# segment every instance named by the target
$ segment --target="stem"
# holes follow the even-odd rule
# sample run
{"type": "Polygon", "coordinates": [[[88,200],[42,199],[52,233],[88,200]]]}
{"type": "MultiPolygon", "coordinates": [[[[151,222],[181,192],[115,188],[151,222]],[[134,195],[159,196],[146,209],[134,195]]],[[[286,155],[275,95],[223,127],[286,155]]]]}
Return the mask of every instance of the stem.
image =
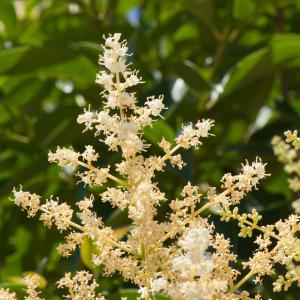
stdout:
{"type": "Polygon", "coordinates": [[[146,274],[147,278],[147,288],[149,292],[149,300],[156,300],[155,294],[152,292],[152,289],[150,279],[150,274],[148,273],[146,274]]]}
{"type": "MultiPolygon", "coordinates": [[[[187,224],[194,218],[196,217],[202,212],[209,207],[213,205],[218,203],[219,199],[218,198],[226,196],[229,192],[229,190],[226,190],[220,194],[211,201],[207,203],[196,211],[191,214],[186,223],[187,224]]],[[[155,246],[151,248],[151,251],[157,247],[169,238],[175,233],[171,231],[169,231],[155,246]]],[[[173,149],[176,148],[175,146],[173,149]]]]}
{"type": "MultiPolygon", "coordinates": [[[[187,224],[193,219],[196,217],[204,211],[211,206],[216,204],[219,203],[220,199],[227,195],[230,191],[228,190],[226,190],[217,196],[212,200],[207,203],[191,214],[186,223],[187,224]]],[[[161,244],[172,236],[172,235],[177,234],[171,231],[170,231],[153,247],[152,247],[150,251],[152,251],[161,244]]],[[[250,220],[245,220],[244,223],[253,227],[253,228],[258,230],[264,233],[266,233],[266,231],[260,226],[249,221],[250,220]]],[[[281,240],[274,234],[272,233],[269,235],[278,240],[281,240]]],[[[173,147],[172,151],[174,149],[173,147]]]]}
{"type": "Polygon", "coordinates": [[[212,25],[210,21],[208,21],[208,18],[204,17],[201,16],[203,15],[199,15],[201,21],[206,27],[213,37],[217,42],[221,40],[223,38],[222,34],[216,27],[212,25]]]}
{"type": "MultiPolygon", "coordinates": [[[[139,257],[139,255],[130,249],[122,245],[121,245],[110,238],[109,237],[105,237],[110,244],[122,250],[127,253],[132,255],[136,257],[139,257]]],[[[85,228],[82,226],[72,221],[68,221],[69,225],[80,230],[80,231],[85,232],[85,228]]],[[[48,210],[41,207],[40,206],[39,210],[45,213],[49,214],[52,213],[48,210]]]]}
{"type": "Polygon", "coordinates": [[[120,113],[121,122],[123,122],[125,118],[121,102],[120,97],[120,77],[119,73],[116,73],[116,77],[117,91],[117,96],[119,105],[119,109],[120,113]]]}
{"type": "Polygon", "coordinates": [[[75,298],[75,294],[73,292],[72,288],[70,287],[69,286],[68,290],[72,300],[73,299],[75,298]]]}
{"type": "MultiPolygon", "coordinates": [[[[253,228],[258,230],[264,233],[266,233],[266,231],[260,226],[248,220],[244,220],[246,221],[242,222],[252,227],[253,228]]],[[[274,234],[275,233],[270,233],[270,237],[271,236],[275,239],[279,240],[281,239],[274,234]]]]}
{"type": "Polygon", "coordinates": [[[148,270],[147,271],[147,266],[145,266],[144,262],[146,261],[147,255],[147,250],[143,244],[141,246],[141,261],[144,261],[143,264],[146,270],[145,271],[145,278],[147,290],[146,300],[155,300],[156,298],[152,291],[151,283],[150,278],[151,280],[151,276],[148,270]],[[149,294],[149,299],[148,297],[149,294]]]}
{"type": "Polygon", "coordinates": [[[214,55],[214,62],[212,70],[211,79],[212,80],[214,80],[217,74],[217,72],[219,69],[219,67],[223,57],[227,45],[227,41],[224,37],[220,42],[218,46],[214,55]]]}
{"type": "Polygon", "coordinates": [[[251,271],[244,276],[240,281],[230,288],[229,293],[233,293],[241,286],[250,278],[255,274],[255,272],[251,270],[251,271]]]}
{"type": "MultiPolygon", "coordinates": [[[[114,181],[120,185],[125,187],[127,186],[127,182],[124,181],[120,179],[109,173],[108,172],[107,177],[110,179],[114,181]]],[[[83,163],[85,162],[78,161],[78,165],[82,166],[95,172],[98,172],[99,170],[99,169],[89,164],[83,163]]]]}
{"type": "Polygon", "coordinates": [[[167,153],[161,158],[163,162],[164,161],[167,160],[172,154],[180,148],[180,145],[177,145],[174,147],[167,153]]]}
{"type": "Polygon", "coordinates": [[[223,198],[225,196],[229,193],[229,190],[226,190],[224,191],[213,199],[214,200],[210,201],[200,208],[193,213],[191,215],[189,219],[187,220],[190,221],[190,219],[195,217],[197,216],[205,210],[211,206],[216,204],[219,203],[219,198],[223,198]]]}

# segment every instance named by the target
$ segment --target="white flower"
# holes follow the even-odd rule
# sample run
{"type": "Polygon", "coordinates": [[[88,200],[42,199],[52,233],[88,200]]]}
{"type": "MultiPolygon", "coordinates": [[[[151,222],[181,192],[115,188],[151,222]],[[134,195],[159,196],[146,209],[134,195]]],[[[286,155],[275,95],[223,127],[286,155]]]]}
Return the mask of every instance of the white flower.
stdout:
{"type": "Polygon", "coordinates": [[[154,280],[152,279],[150,280],[151,284],[152,291],[157,293],[158,292],[165,290],[167,288],[168,284],[167,280],[161,277],[158,278],[154,280]]]}
{"type": "Polygon", "coordinates": [[[210,234],[208,230],[204,227],[194,227],[189,229],[179,241],[178,244],[184,251],[183,253],[180,252],[179,256],[174,258],[172,262],[173,264],[173,269],[179,273],[185,280],[189,280],[197,276],[202,276],[211,273],[214,268],[214,265],[209,254],[206,251],[209,245],[210,239],[210,234]]]}
{"type": "Polygon", "coordinates": [[[133,135],[136,136],[138,132],[138,128],[135,123],[131,122],[122,122],[124,123],[120,123],[117,130],[118,132],[118,137],[123,140],[125,140],[129,138],[133,135]]]}
{"type": "Polygon", "coordinates": [[[209,231],[204,227],[194,227],[196,228],[191,228],[178,243],[184,250],[189,251],[198,251],[202,253],[206,250],[209,245],[209,241],[210,237],[209,231]]]}
{"type": "Polygon", "coordinates": [[[121,37],[121,33],[114,33],[113,35],[109,35],[109,36],[105,38],[105,46],[111,48],[115,48],[119,46],[119,41],[121,37]]]}
{"type": "Polygon", "coordinates": [[[92,126],[95,121],[95,113],[89,110],[84,109],[84,113],[79,115],[77,119],[77,123],[80,124],[84,124],[86,128],[85,129],[84,131],[93,129],[93,127],[92,126]]]}
{"type": "Polygon", "coordinates": [[[28,215],[28,217],[32,217],[36,214],[40,207],[40,196],[39,196],[35,194],[30,194],[32,193],[22,191],[22,187],[18,192],[14,187],[13,191],[14,197],[13,201],[17,206],[21,206],[21,208],[27,211],[28,215]]]}
{"type": "Polygon", "coordinates": [[[74,169],[78,166],[79,156],[80,158],[80,153],[76,152],[70,147],[71,148],[67,148],[63,147],[63,148],[58,147],[56,151],[57,152],[52,153],[51,150],[48,154],[48,158],[49,162],[57,162],[60,167],[71,167],[69,168],[74,169]]]}
{"type": "Polygon", "coordinates": [[[214,121],[209,119],[206,120],[198,121],[195,126],[198,130],[197,135],[199,137],[205,137],[209,136],[209,132],[211,129],[213,125],[214,121]]]}
{"type": "Polygon", "coordinates": [[[148,97],[146,102],[145,104],[149,107],[150,111],[153,116],[159,116],[161,111],[163,110],[165,106],[164,105],[162,102],[163,101],[163,97],[162,95],[158,98],[153,97],[155,96],[149,97],[148,97]]]}
{"type": "Polygon", "coordinates": [[[68,295],[69,296],[64,296],[70,299],[71,298],[74,300],[104,300],[104,297],[99,294],[97,295],[95,290],[98,286],[98,285],[93,277],[89,272],[85,271],[78,271],[72,279],[71,277],[71,273],[66,273],[65,276],[58,281],[58,287],[60,288],[64,287],[68,288],[69,292],[69,294],[73,296],[72,297],[68,295]]]}
{"type": "Polygon", "coordinates": [[[45,226],[49,228],[51,228],[53,223],[55,224],[60,231],[65,230],[70,226],[70,222],[72,218],[73,212],[69,205],[64,202],[64,203],[60,204],[56,201],[51,198],[45,203],[40,207],[43,212],[40,217],[40,220],[44,222],[45,226]]]}
{"type": "Polygon", "coordinates": [[[9,289],[1,288],[0,289],[0,300],[17,300],[16,295],[14,292],[10,292],[10,290],[9,289]]]}
{"type": "Polygon", "coordinates": [[[115,34],[112,36],[110,36],[106,38],[103,56],[100,57],[99,62],[99,63],[104,65],[110,72],[114,74],[126,72],[126,65],[125,56],[127,52],[128,49],[125,42],[119,42],[121,34],[115,34]]]}
{"type": "Polygon", "coordinates": [[[123,107],[128,107],[133,108],[135,107],[136,99],[133,93],[131,93],[123,92],[120,96],[120,102],[123,107]]]}
{"type": "Polygon", "coordinates": [[[103,132],[105,134],[112,132],[116,129],[117,123],[117,119],[109,115],[107,111],[102,111],[97,114],[97,118],[96,123],[98,124],[94,127],[97,129],[96,134],[98,134],[101,132],[103,132]]]}
{"type": "Polygon", "coordinates": [[[113,75],[111,74],[106,73],[105,71],[101,71],[100,73],[96,75],[96,80],[95,82],[99,84],[104,85],[105,89],[108,89],[112,88],[113,84],[113,75]]]}
{"type": "Polygon", "coordinates": [[[136,85],[142,82],[142,78],[140,77],[138,77],[138,72],[136,71],[132,71],[134,72],[128,72],[128,74],[126,80],[126,86],[128,86],[128,87],[136,85]]]}
{"type": "Polygon", "coordinates": [[[86,149],[82,154],[83,159],[89,162],[96,161],[98,159],[99,155],[95,152],[94,148],[90,145],[85,146],[86,149]]]}
{"type": "Polygon", "coordinates": [[[262,164],[260,158],[256,158],[256,160],[252,165],[258,178],[261,179],[267,176],[269,175],[265,173],[265,165],[267,164],[262,164]]]}
{"type": "Polygon", "coordinates": [[[292,206],[296,214],[300,214],[300,199],[297,200],[292,203],[292,206]]]}
{"type": "Polygon", "coordinates": [[[262,164],[261,160],[258,156],[255,161],[250,165],[249,164],[247,160],[245,165],[242,165],[243,168],[242,169],[243,173],[248,179],[252,181],[252,185],[255,186],[258,182],[258,180],[270,175],[265,173],[265,165],[267,164],[262,164]]]}
{"type": "Polygon", "coordinates": [[[138,291],[140,295],[141,299],[148,299],[149,297],[149,291],[147,287],[145,287],[141,286],[138,291]]]}
{"type": "Polygon", "coordinates": [[[186,149],[187,149],[193,146],[193,147],[197,147],[197,146],[202,144],[200,140],[198,140],[202,137],[206,137],[210,135],[209,131],[213,125],[214,121],[207,119],[209,120],[204,120],[196,122],[195,129],[192,124],[190,124],[183,126],[183,130],[182,134],[178,136],[176,140],[178,145],[186,149]]]}

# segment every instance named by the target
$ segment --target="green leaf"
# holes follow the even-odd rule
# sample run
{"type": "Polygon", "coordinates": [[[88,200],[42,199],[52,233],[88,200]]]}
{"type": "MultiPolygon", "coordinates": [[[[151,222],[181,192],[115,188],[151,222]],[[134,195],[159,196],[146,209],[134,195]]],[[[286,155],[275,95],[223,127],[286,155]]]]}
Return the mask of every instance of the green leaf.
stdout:
{"type": "MultiPolygon", "coordinates": [[[[205,36],[204,41],[208,42],[206,41],[211,38],[216,39],[218,30],[215,18],[217,12],[216,8],[217,4],[213,1],[209,0],[184,0],[184,7],[190,14],[196,18],[198,22],[197,27],[197,31],[199,30],[205,32],[205,36]]],[[[185,22],[185,24],[190,24],[193,22],[185,22]]],[[[201,38],[198,33],[198,39],[201,38]]]]}
{"type": "Polygon", "coordinates": [[[113,211],[105,222],[105,225],[108,226],[117,227],[121,227],[130,224],[130,221],[128,217],[128,210],[125,210],[117,209],[113,211]]]}
{"type": "Polygon", "coordinates": [[[4,1],[2,0],[0,3],[0,20],[4,23],[5,27],[5,32],[6,32],[8,36],[14,36],[16,33],[17,24],[17,20],[15,11],[13,3],[9,1],[4,1]]]}
{"type": "Polygon", "coordinates": [[[218,101],[214,106],[211,112],[217,119],[225,120],[231,118],[236,120],[241,119],[248,122],[253,121],[256,117],[259,110],[268,100],[268,96],[271,90],[274,80],[273,76],[268,76],[261,79],[252,82],[240,89],[238,89],[229,94],[220,97],[218,101]]]}
{"type": "Polygon", "coordinates": [[[29,49],[29,48],[25,46],[20,46],[22,47],[17,47],[7,50],[1,50],[0,53],[0,62],[1,60],[0,69],[0,74],[1,74],[7,71],[20,61],[21,59],[24,55],[29,49]]]}
{"type": "Polygon", "coordinates": [[[48,283],[45,277],[42,275],[36,272],[32,271],[26,271],[22,273],[23,277],[31,275],[29,276],[38,276],[39,279],[38,288],[43,289],[45,289],[48,283]]]}
{"type": "Polygon", "coordinates": [[[30,101],[39,94],[45,84],[45,82],[38,80],[27,80],[27,81],[22,84],[22,85],[18,87],[10,94],[6,96],[3,102],[3,103],[7,104],[12,103],[17,106],[21,106],[30,101]]]}
{"type": "Polygon", "coordinates": [[[12,286],[26,286],[26,281],[25,283],[24,277],[29,276],[38,276],[39,281],[38,286],[38,288],[42,289],[46,288],[47,285],[47,281],[44,276],[33,271],[27,271],[22,273],[22,276],[11,276],[7,278],[7,282],[6,285],[7,287],[12,286]]]}
{"type": "Polygon", "coordinates": [[[251,0],[235,0],[233,6],[233,16],[237,19],[243,19],[253,14],[255,10],[255,3],[251,0]]]}
{"type": "Polygon", "coordinates": [[[123,238],[123,237],[132,227],[132,225],[127,225],[125,226],[119,227],[114,229],[113,232],[114,232],[114,236],[119,240],[123,238]]]}
{"type": "Polygon", "coordinates": [[[274,67],[272,63],[270,51],[268,48],[263,48],[259,50],[252,53],[245,57],[241,60],[233,67],[231,69],[226,76],[230,77],[225,85],[224,90],[222,96],[226,96],[231,93],[237,90],[241,89],[257,80],[269,75],[274,72],[274,67]]]}
{"type": "Polygon", "coordinates": [[[61,47],[56,47],[48,47],[44,49],[34,48],[29,49],[26,47],[0,51],[0,60],[5,62],[0,66],[0,72],[7,72],[7,75],[15,75],[34,74],[42,77],[60,79],[71,79],[77,82],[81,87],[85,87],[93,83],[97,72],[96,63],[94,64],[87,57],[77,53],[74,49],[61,47]]]}
{"type": "MultiPolygon", "coordinates": [[[[25,165],[21,167],[20,166],[16,169],[16,173],[14,177],[10,178],[10,180],[6,182],[3,186],[0,192],[0,197],[2,197],[10,193],[14,186],[17,186],[21,184],[25,186],[28,181],[32,179],[39,174],[40,174],[45,171],[45,169],[48,165],[46,158],[47,157],[42,155],[44,154],[39,153],[39,156],[35,155],[32,155],[32,159],[25,165]]],[[[26,150],[31,152],[32,154],[32,148],[27,148],[26,150]]],[[[21,145],[17,146],[19,150],[21,145]]]]}
{"type": "Polygon", "coordinates": [[[300,41],[300,34],[288,33],[283,34],[278,34],[273,36],[270,42],[270,44],[272,51],[272,58],[273,62],[277,65],[285,68],[299,66],[299,61],[300,61],[299,57],[300,41]]]}
{"type": "Polygon", "coordinates": [[[85,236],[80,246],[80,256],[83,263],[83,264],[91,270],[93,271],[95,270],[95,266],[92,263],[92,258],[93,254],[98,254],[100,253],[98,248],[95,245],[92,240],[85,236]]]}
{"type": "Polygon", "coordinates": [[[200,71],[194,63],[190,61],[186,60],[176,65],[175,68],[179,75],[189,86],[197,91],[205,92],[210,91],[211,85],[205,80],[200,71]]]}
{"type": "Polygon", "coordinates": [[[208,0],[186,0],[185,2],[186,6],[185,8],[192,14],[196,16],[201,20],[205,20],[206,24],[207,23],[209,19],[211,22],[215,14],[214,1],[208,0]]]}
{"type": "Polygon", "coordinates": [[[92,64],[90,60],[83,56],[79,56],[74,59],[64,62],[51,66],[43,67],[40,69],[38,71],[39,76],[45,76],[50,78],[63,79],[68,78],[73,80],[79,83],[83,87],[87,86],[94,82],[97,71],[96,67],[92,64]]]}
{"type": "Polygon", "coordinates": [[[15,236],[12,243],[15,251],[10,255],[6,257],[5,256],[4,264],[2,267],[0,271],[0,275],[5,276],[5,275],[10,276],[14,276],[22,271],[22,258],[24,257],[28,250],[33,237],[31,232],[24,227],[20,225],[15,234],[15,236]]]}
{"type": "Polygon", "coordinates": [[[129,0],[125,1],[122,1],[118,2],[118,12],[122,14],[126,14],[130,9],[138,7],[138,6],[140,3],[140,1],[138,0],[129,0]]]}
{"type": "Polygon", "coordinates": [[[270,42],[270,47],[262,48],[246,56],[233,66],[227,75],[229,79],[225,85],[222,97],[226,96],[234,91],[242,89],[246,86],[251,84],[256,81],[269,76],[273,76],[275,71],[279,68],[285,68],[293,63],[297,62],[299,55],[300,39],[300,35],[296,34],[281,34],[273,37],[270,42]]]}
{"type": "Polygon", "coordinates": [[[98,57],[99,53],[102,51],[101,46],[97,43],[85,41],[80,41],[78,42],[73,44],[74,48],[75,46],[77,50],[78,48],[80,52],[85,51],[95,55],[98,57]]]}
{"type": "Polygon", "coordinates": [[[273,83],[275,68],[272,58],[270,49],[266,47],[252,53],[242,59],[234,66],[231,69],[226,76],[228,77],[227,81],[225,84],[223,93],[219,97],[215,105],[214,105],[211,113],[217,117],[223,120],[227,118],[243,118],[248,121],[253,121],[262,105],[268,100],[268,96],[271,90],[273,83]]]}
{"type": "Polygon", "coordinates": [[[159,120],[153,124],[153,127],[148,127],[144,129],[144,137],[152,143],[156,144],[161,141],[163,137],[168,141],[173,144],[175,137],[175,133],[171,126],[166,123],[166,122],[162,120],[159,120]]]}

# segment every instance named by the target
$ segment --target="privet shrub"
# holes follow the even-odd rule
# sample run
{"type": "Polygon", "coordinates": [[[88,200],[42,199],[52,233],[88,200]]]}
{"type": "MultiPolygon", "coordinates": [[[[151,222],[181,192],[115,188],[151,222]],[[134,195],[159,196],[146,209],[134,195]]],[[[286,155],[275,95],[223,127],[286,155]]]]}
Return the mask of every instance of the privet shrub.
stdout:
{"type": "MultiPolygon", "coordinates": [[[[173,143],[162,138],[159,144],[162,150],[162,155],[158,156],[147,155],[148,146],[143,139],[143,128],[152,125],[164,110],[163,97],[148,97],[143,106],[138,105],[135,94],[130,88],[143,82],[137,70],[132,70],[126,62],[127,50],[127,43],[121,40],[120,33],[106,37],[99,63],[107,69],[97,75],[96,82],[104,86],[102,96],[104,100],[104,110],[100,112],[89,108],[77,117],[77,122],[85,127],[83,131],[93,130],[100,141],[106,144],[109,151],[119,151],[122,159],[116,165],[100,168],[96,166],[99,156],[91,145],[87,145],[83,153],[76,152],[71,148],[57,148],[56,153],[49,152],[49,161],[56,163],[62,168],[77,170],[76,176],[87,186],[100,185],[110,181],[115,183],[115,187],[109,187],[99,195],[87,197],[78,202],[77,216],[81,221],[76,223],[75,213],[68,204],[52,197],[43,201],[39,195],[18,189],[13,190],[13,201],[31,217],[37,216],[48,227],[56,226],[64,236],[65,241],[58,246],[58,252],[63,256],[70,256],[86,237],[91,240],[97,250],[92,258],[92,265],[103,267],[104,275],[108,276],[116,272],[120,273],[126,281],[130,281],[139,287],[140,299],[155,299],[158,292],[176,300],[193,299],[261,299],[260,294],[251,295],[242,287],[251,277],[258,286],[265,276],[273,276],[274,291],[287,290],[294,281],[299,281],[300,272],[295,263],[299,258],[300,243],[295,233],[299,230],[299,215],[292,215],[287,219],[265,226],[260,225],[261,217],[254,208],[250,214],[239,214],[238,204],[249,191],[257,189],[260,181],[268,175],[260,158],[251,163],[247,161],[242,165],[240,174],[234,175],[230,173],[223,175],[219,188],[210,188],[204,198],[200,193],[199,188],[188,183],[184,186],[179,199],[167,200],[155,179],[156,173],[163,172],[167,162],[180,169],[185,165],[179,152],[193,147],[197,148],[202,145],[202,140],[212,135],[213,120],[200,120],[195,124],[182,125],[182,130],[173,143]],[[235,220],[240,228],[239,237],[251,237],[254,230],[259,233],[255,241],[257,248],[252,257],[241,264],[237,263],[238,255],[231,252],[230,240],[215,231],[214,224],[201,213],[210,207],[223,221],[235,220]],[[102,220],[93,210],[94,201],[100,200],[122,210],[128,209],[128,216],[132,221],[132,227],[123,239],[119,240],[115,235],[113,229],[104,225],[102,220]],[[160,204],[169,201],[170,212],[162,222],[157,221],[157,210],[160,204]],[[273,267],[278,264],[286,266],[286,273],[277,277],[273,267]]],[[[98,285],[89,272],[81,271],[74,274],[67,273],[58,283],[58,287],[67,289],[67,299],[104,299],[104,296],[96,292],[98,285]]],[[[295,161],[297,154],[295,150],[276,137],[273,141],[276,153],[285,164],[288,172],[294,172],[299,176],[299,162],[295,161]]],[[[27,295],[25,299],[32,300],[42,299],[38,290],[38,276],[26,276],[27,295]]],[[[16,299],[16,295],[7,289],[0,289],[0,299],[16,299]]],[[[287,133],[287,139],[298,151],[300,143],[295,134],[287,133]]],[[[290,179],[291,189],[300,190],[299,179],[290,179]]],[[[299,200],[294,206],[299,213],[299,200]]]]}

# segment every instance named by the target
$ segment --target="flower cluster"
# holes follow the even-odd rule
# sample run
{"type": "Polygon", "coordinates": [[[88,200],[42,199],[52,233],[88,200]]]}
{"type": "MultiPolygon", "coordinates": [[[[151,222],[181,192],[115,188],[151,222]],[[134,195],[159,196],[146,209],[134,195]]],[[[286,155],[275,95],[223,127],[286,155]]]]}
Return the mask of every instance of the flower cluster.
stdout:
{"type": "MultiPolygon", "coordinates": [[[[293,215],[285,221],[279,221],[273,225],[259,226],[261,216],[254,210],[250,213],[239,214],[236,206],[248,192],[257,188],[261,180],[269,175],[265,172],[265,165],[259,157],[253,162],[242,165],[241,173],[236,175],[229,173],[222,177],[220,190],[211,186],[206,195],[202,195],[198,187],[188,183],[184,186],[180,197],[169,201],[170,211],[163,222],[156,219],[158,206],[168,200],[155,180],[156,173],[164,170],[167,162],[180,168],[185,164],[178,152],[183,149],[196,148],[202,145],[202,139],[211,136],[210,130],[214,124],[214,120],[204,119],[194,124],[183,125],[182,130],[173,143],[162,138],[159,144],[163,153],[156,156],[146,155],[149,146],[143,138],[143,129],[147,126],[151,126],[155,119],[161,117],[164,109],[163,96],[148,97],[141,106],[130,88],[143,82],[136,70],[130,69],[126,61],[128,47],[126,42],[121,40],[120,33],[106,37],[99,63],[106,68],[97,75],[96,82],[103,85],[104,111],[93,110],[89,107],[77,118],[77,122],[85,127],[83,131],[93,130],[98,138],[108,147],[108,151],[117,151],[121,153],[119,163],[102,168],[97,167],[99,156],[93,146],[86,146],[85,151],[81,153],[69,148],[59,148],[54,152],[49,152],[49,161],[57,163],[61,168],[71,168],[85,185],[103,185],[108,181],[116,184],[115,187],[105,185],[100,195],[85,197],[73,208],[64,202],[60,204],[53,196],[42,205],[40,196],[21,190],[14,189],[14,202],[28,213],[30,217],[37,214],[47,227],[54,225],[65,234],[65,241],[58,246],[59,253],[64,256],[70,256],[87,238],[96,249],[91,259],[91,263],[96,266],[102,265],[104,274],[109,276],[116,272],[139,287],[140,299],[155,299],[155,293],[162,293],[175,300],[188,299],[201,299],[205,300],[220,299],[249,299],[249,293],[241,288],[246,281],[254,275],[259,282],[263,276],[273,274],[275,264],[290,266],[299,258],[299,241],[296,234],[299,229],[299,217],[293,215]],[[237,220],[241,230],[240,237],[252,236],[252,231],[256,230],[261,233],[256,240],[258,248],[250,259],[242,264],[243,268],[237,263],[237,255],[231,252],[230,241],[221,234],[216,233],[214,224],[201,213],[212,207],[224,221],[237,220]],[[106,226],[93,210],[95,198],[104,201],[121,210],[126,210],[132,223],[125,239],[121,240],[114,234],[113,228],[106,226]],[[245,276],[241,276],[245,269],[249,270],[245,276]]],[[[69,272],[59,281],[58,286],[67,288],[69,292],[67,299],[103,300],[103,296],[96,293],[97,285],[91,274],[81,270],[72,278],[69,272]]],[[[286,289],[299,278],[296,272],[289,271],[274,282],[274,290],[286,289]]],[[[0,295],[8,295],[6,299],[15,299],[14,294],[2,289],[0,295]]],[[[28,285],[33,296],[36,285],[28,285]]],[[[30,295],[29,300],[40,299],[30,295]]],[[[261,299],[258,293],[254,299],[261,299]]]]}
{"type": "Polygon", "coordinates": [[[66,295],[66,298],[74,300],[104,300],[104,298],[101,294],[97,294],[95,290],[98,286],[98,285],[93,278],[92,274],[85,271],[78,271],[75,276],[71,277],[71,273],[66,273],[64,277],[60,279],[58,283],[58,287],[61,288],[66,287],[68,290],[68,295],[66,295]]]}
{"type": "MultiPolygon", "coordinates": [[[[220,276],[220,273],[215,271],[216,265],[214,262],[214,256],[222,255],[221,250],[218,254],[218,251],[213,254],[207,252],[207,248],[214,245],[211,235],[207,227],[198,226],[187,229],[187,231],[178,242],[179,249],[178,253],[172,261],[172,270],[178,278],[175,283],[169,285],[165,289],[172,299],[186,299],[190,300],[197,299],[202,300],[209,299],[225,293],[228,289],[228,281],[229,279],[226,275],[220,276]],[[201,293],[205,289],[205,294],[201,293]]],[[[236,260],[233,255],[232,260],[236,260]]]]}
{"type": "Polygon", "coordinates": [[[3,300],[14,300],[18,299],[16,297],[16,293],[12,292],[11,293],[9,289],[1,288],[0,289],[0,299],[3,300]]]}
{"type": "MultiPolygon", "coordinates": [[[[300,161],[299,157],[300,151],[300,139],[297,135],[297,131],[292,132],[287,130],[284,134],[286,138],[285,141],[279,136],[275,136],[272,140],[273,149],[275,154],[278,158],[278,160],[284,164],[284,170],[291,176],[288,180],[289,186],[294,192],[300,192],[300,161]]],[[[292,205],[296,213],[300,215],[300,198],[299,200],[294,201],[292,205]]]]}
{"type": "MultiPolygon", "coordinates": [[[[285,140],[278,136],[274,136],[272,140],[273,149],[275,154],[278,158],[278,160],[284,164],[284,169],[290,176],[288,179],[288,184],[292,191],[296,192],[300,192],[300,139],[297,130],[291,131],[289,130],[284,132],[285,140]]],[[[292,252],[294,260],[288,260],[287,267],[288,271],[284,276],[280,275],[274,284],[274,290],[277,291],[286,290],[296,281],[300,287],[300,267],[294,263],[300,260],[300,241],[293,236],[291,236],[290,230],[295,233],[300,231],[298,223],[291,228],[285,228],[286,242],[286,248],[288,249],[288,253],[292,252]]],[[[294,220],[299,220],[300,212],[300,198],[292,202],[293,211],[299,216],[294,216],[294,220]]],[[[283,229],[285,224],[280,224],[283,229]]]]}
{"type": "Polygon", "coordinates": [[[222,180],[222,187],[228,191],[227,195],[231,195],[229,196],[230,201],[225,197],[220,200],[224,206],[234,205],[239,204],[241,199],[250,191],[254,188],[257,189],[257,185],[259,182],[259,180],[269,175],[265,173],[265,164],[262,164],[260,159],[256,157],[256,161],[249,165],[248,161],[246,161],[246,165],[242,165],[242,170],[241,174],[235,175],[228,173],[223,176],[222,180]]]}
{"type": "Polygon", "coordinates": [[[176,139],[176,141],[180,147],[187,149],[194,146],[195,147],[202,144],[200,141],[200,138],[209,136],[209,132],[214,122],[213,120],[203,120],[201,121],[203,122],[199,121],[195,124],[195,129],[192,124],[187,125],[183,127],[183,131],[181,135],[176,139]]]}
{"type": "MultiPolygon", "coordinates": [[[[36,291],[39,285],[40,277],[36,274],[34,275],[29,275],[24,277],[24,283],[27,287],[26,290],[27,296],[23,299],[26,300],[44,300],[44,298],[39,297],[40,292],[36,291]]],[[[0,288],[0,300],[17,300],[16,293],[12,292],[8,289],[0,288]]]]}

